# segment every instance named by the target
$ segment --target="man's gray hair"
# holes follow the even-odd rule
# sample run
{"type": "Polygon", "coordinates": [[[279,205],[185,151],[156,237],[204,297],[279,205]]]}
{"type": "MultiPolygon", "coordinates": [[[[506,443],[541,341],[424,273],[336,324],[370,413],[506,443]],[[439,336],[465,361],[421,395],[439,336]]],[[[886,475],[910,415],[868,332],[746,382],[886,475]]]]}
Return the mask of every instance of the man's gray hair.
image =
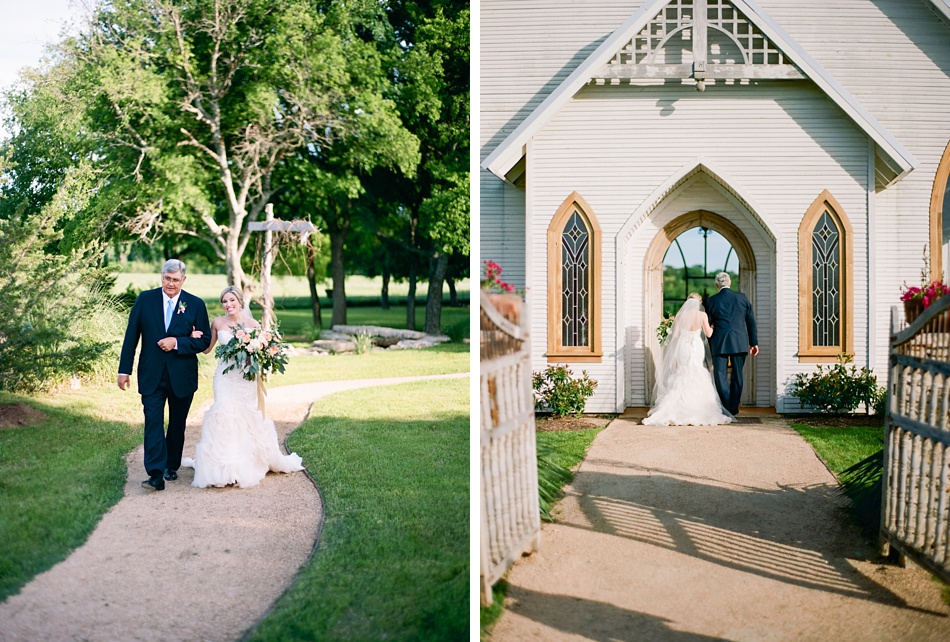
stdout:
{"type": "Polygon", "coordinates": [[[715,280],[716,285],[721,288],[727,287],[731,286],[731,279],[730,275],[726,272],[721,272],[716,275],[715,280]]]}
{"type": "Polygon", "coordinates": [[[177,259],[170,259],[164,263],[160,274],[163,276],[168,273],[181,273],[184,278],[186,270],[185,263],[177,259]]]}

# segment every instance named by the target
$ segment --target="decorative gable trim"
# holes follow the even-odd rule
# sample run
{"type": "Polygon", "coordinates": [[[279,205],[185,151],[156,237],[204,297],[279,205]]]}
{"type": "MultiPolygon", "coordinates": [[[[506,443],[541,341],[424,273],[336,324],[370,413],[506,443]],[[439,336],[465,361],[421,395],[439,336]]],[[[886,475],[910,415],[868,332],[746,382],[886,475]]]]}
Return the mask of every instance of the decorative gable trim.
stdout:
{"type": "MultiPolygon", "coordinates": [[[[917,167],[920,163],[872,115],[752,0],[729,0],[731,4],[772,48],[782,53],[780,68],[770,68],[771,59],[767,57],[757,66],[754,60],[740,69],[720,70],[728,74],[744,73],[750,78],[761,72],[775,77],[781,74],[799,74],[815,83],[876,145],[876,189],[883,189],[917,167]]],[[[514,130],[486,157],[481,166],[504,180],[512,168],[519,163],[526,152],[526,144],[585,85],[619,72],[612,62],[619,57],[622,62],[624,51],[658,14],[673,2],[679,4],[682,0],[653,0],[646,3],[613,33],[582,63],[514,130]]],[[[693,60],[693,82],[696,68],[693,60]]],[[[697,0],[704,6],[707,0],[697,0]]],[[[636,52],[627,51],[628,57],[636,52]]]]}

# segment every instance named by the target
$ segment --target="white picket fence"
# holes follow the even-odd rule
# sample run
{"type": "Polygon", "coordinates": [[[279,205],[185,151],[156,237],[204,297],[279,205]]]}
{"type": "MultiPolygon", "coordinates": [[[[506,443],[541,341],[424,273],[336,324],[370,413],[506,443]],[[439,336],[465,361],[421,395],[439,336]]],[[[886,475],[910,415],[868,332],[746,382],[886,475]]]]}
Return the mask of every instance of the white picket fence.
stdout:
{"type": "Polygon", "coordinates": [[[492,604],[492,587],[522,554],[536,550],[540,545],[540,515],[539,511],[534,411],[528,339],[524,321],[520,316],[520,306],[516,305],[521,323],[514,323],[497,310],[486,293],[482,291],[480,306],[480,347],[481,539],[481,602],[487,606],[492,604]]]}
{"type": "Polygon", "coordinates": [[[892,309],[887,409],[885,425],[885,448],[881,530],[884,553],[892,546],[902,555],[927,568],[946,582],[950,582],[950,461],[950,295],[934,303],[907,327],[896,308],[892,309]]]}

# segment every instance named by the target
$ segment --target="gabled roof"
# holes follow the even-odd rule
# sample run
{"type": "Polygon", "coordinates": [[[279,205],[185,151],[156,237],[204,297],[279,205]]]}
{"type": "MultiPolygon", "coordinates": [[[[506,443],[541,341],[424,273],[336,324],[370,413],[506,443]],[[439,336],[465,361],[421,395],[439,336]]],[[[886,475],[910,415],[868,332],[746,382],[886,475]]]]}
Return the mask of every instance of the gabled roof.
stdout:
{"type": "MultiPolygon", "coordinates": [[[[780,50],[788,62],[822,90],[876,145],[876,182],[879,189],[885,187],[918,166],[918,162],[909,151],[888,132],[863,106],[752,0],[730,0],[731,4],[753,25],[780,50]]],[[[593,79],[600,77],[605,65],[617,56],[671,0],[649,0],[614,32],[580,65],[513,131],[482,162],[482,166],[504,180],[523,159],[527,142],[570,100],[593,79]]],[[[931,0],[937,8],[950,11],[944,0],[931,0]]]]}
{"type": "Polygon", "coordinates": [[[950,24],[950,0],[930,0],[931,4],[933,5],[935,10],[950,24]]]}

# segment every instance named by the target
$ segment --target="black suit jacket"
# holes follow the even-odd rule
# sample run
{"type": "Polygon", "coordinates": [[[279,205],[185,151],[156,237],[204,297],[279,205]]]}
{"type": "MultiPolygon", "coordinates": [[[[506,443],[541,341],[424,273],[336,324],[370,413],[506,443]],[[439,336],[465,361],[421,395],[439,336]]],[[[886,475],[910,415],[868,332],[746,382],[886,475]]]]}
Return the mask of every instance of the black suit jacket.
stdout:
{"type": "Polygon", "coordinates": [[[728,288],[722,288],[717,294],[707,298],[706,310],[714,330],[709,340],[711,353],[715,355],[748,353],[751,346],[758,345],[756,325],[751,304],[745,295],[740,292],[735,292],[728,288]]]}
{"type": "Polygon", "coordinates": [[[131,311],[120,356],[119,373],[131,374],[136,348],[141,337],[142,345],[138,368],[138,386],[140,394],[150,394],[157,389],[163,368],[167,366],[173,391],[177,397],[186,397],[194,394],[198,386],[198,365],[197,354],[208,348],[211,336],[209,320],[205,304],[201,299],[184,291],[180,292],[179,299],[167,332],[164,326],[164,308],[161,288],[141,292],[136,300],[131,311]],[[177,337],[178,349],[165,352],[156,344],[164,337],[177,337]],[[203,336],[197,340],[189,336],[193,328],[203,331],[203,336]],[[182,303],[185,309],[181,311],[182,303]]]}

